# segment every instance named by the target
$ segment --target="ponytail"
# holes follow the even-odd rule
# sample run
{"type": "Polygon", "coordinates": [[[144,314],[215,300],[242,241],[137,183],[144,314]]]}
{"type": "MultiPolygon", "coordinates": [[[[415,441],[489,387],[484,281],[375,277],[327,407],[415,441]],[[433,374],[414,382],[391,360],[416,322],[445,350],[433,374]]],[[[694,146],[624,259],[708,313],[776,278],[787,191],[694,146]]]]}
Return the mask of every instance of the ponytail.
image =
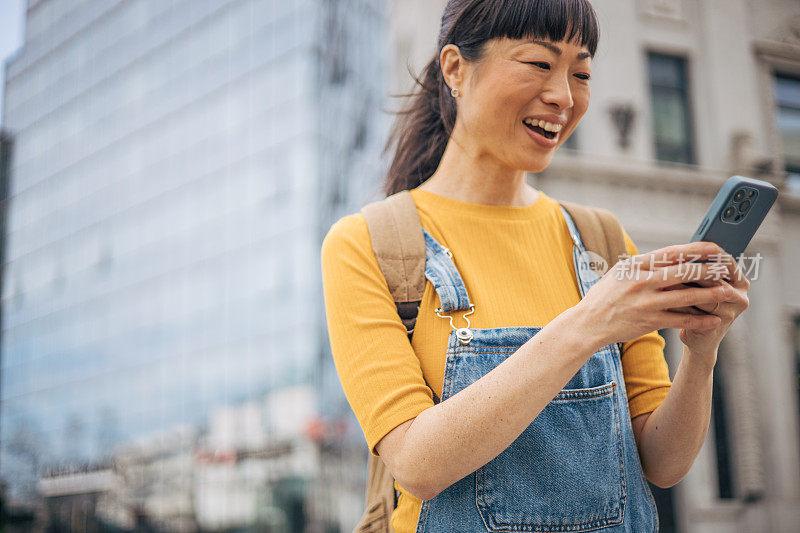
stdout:
{"type": "Polygon", "coordinates": [[[389,151],[396,142],[397,147],[384,187],[384,193],[388,196],[400,191],[413,189],[428,179],[436,170],[442,157],[456,120],[456,105],[443,78],[437,54],[425,67],[420,77],[415,79],[418,89],[410,94],[411,100],[406,108],[400,112],[390,133],[385,151],[389,151]]]}

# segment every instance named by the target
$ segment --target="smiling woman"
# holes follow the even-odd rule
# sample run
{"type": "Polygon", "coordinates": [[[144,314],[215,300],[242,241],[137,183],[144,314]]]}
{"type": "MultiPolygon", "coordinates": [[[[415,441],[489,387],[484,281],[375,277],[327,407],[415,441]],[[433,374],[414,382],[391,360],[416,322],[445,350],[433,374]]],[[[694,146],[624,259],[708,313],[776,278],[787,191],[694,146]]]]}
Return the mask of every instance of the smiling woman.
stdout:
{"type": "MultiPolygon", "coordinates": [[[[384,186],[388,197],[334,223],[324,239],[320,256],[331,350],[343,388],[363,430],[375,465],[385,464],[391,475],[371,475],[371,479],[389,479],[361,522],[362,532],[388,531],[387,514],[394,532],[658,531],[658,515],[647,480],[666,488],[684,477],[704,442],[710,418],[710,378],[719,342],[733,319],[746,307],[747,283],[666,290],[702,278],[719,264],[705,263],[698,269],[681,268],[679,257],[704,257],[723,252],[718,246],[700,242],[672,246],[641,255],[623,229],[617,233],[632,261],[618,261],[603,277],[587,276],[590,259],[574,220],[554,199],[526,183],[526,173],[545,170],[557,149],[573,132],[589,107],[591,68],[598,41],[598,24],[588,0],[449,0],[444,10],[436,55],[426,67],[408,107],[398,118],[386,149],[396,151],[384,186]],[[673,385],[664,358],[661,328],[684,328],[685,351],[673,385]],[[659,265],[658,275],[630,275],[624,268],[634,264],[645,274],[659,265]],[[674,310],[698,304],[708,315],[687,314],[674,310]],[[402,276],[418,266],[420,284],[402,276]],[[395,505],[392,477],[399,492],[395,505]]],[[[728,279],[744,278],[732,271],[728,279]]]]}

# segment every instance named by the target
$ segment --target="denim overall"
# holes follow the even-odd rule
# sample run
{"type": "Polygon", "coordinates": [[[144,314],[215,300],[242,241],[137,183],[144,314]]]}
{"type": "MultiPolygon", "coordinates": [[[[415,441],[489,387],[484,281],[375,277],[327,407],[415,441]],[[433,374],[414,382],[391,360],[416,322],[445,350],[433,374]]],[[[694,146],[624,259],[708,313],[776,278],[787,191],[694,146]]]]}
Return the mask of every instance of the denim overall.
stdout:
{"type": "MultiPolygon", "coordinates": [[[[622,371],[620,344],[609,344],[598,350],[510,446],[487,464],[452,485],[430,500],[423,501],[416,532],[575,532],[592,530],[638,532],[658,532],[657,509],[643,473],[633,434],[622,371]]],[[[542,327],[501,327],[486,329],[470,328],[467,316],[475,310],[449,251],[423,229],[426,246],[426,278],[430,280],[440,298],[441,307],[435,311],[441,317],[450,319],[453,329],[449,335],[441,400],[446,400],[487,373],[512,354],[542,327]],[[465,310],[467,327],[455,328],[452,316],[440,314],[465,310]]],[[[577,228],[568,213],[562,208],[572,238],[575,268],[582,297],[599,278],[591,269],[577,228]]]]}

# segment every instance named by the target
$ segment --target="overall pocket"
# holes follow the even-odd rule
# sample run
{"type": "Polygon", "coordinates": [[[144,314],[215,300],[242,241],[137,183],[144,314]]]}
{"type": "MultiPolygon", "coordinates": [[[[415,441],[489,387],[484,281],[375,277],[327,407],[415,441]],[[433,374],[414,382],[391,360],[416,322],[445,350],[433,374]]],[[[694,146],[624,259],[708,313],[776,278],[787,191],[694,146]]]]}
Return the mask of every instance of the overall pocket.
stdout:
{"type": "Polygon", "coordinates": [[[616,382],[611,381],[603,385],[582,389],[565,389],[558,393],[533,422],[507,449],[475,473],[476,503],[488,531],[554,531],[573,532],[589,530],[622,522],[626,495],[620,417],[616,382]]]}

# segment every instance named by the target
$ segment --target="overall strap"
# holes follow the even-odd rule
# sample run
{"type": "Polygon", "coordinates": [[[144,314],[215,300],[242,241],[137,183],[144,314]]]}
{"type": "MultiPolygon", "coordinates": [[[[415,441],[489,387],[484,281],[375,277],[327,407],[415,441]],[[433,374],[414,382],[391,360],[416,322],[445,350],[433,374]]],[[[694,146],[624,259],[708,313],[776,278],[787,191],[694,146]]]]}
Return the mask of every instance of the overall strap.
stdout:
{"type": "Polygon", "coordinates": [[[439,310],[446,313],[453,311],[473,309],[465,284],[453,260],[452,252],[437,241],[427,230],[423,228],[424,238],[426,245],[427,258],[426,262],[425,277],[430,280],[440,299],[441,306],[439,310]]]}
{"type": "Polygon", "coordinates": [[[380,267],[396,305],[398,313],[407,329],[410,340],[414,327],[419,307],[425,287],[426,247],[422,226],[416,206],[409,191],[405,190],[389,196],[385,199],[367,204],[361,210],[366,220],[373,248],[380,267]]]}
{"type": "MultiPolygon", "coordinates": [[[[582,242],[585,249],[601,255],[606,261],[609,269],[620,260],[621,256],[627,253],[627,249],[622,226],[614,214],[608,210],[597,207],[590,207],[567,201],[559,201],[560,205],[568,212],[577,227],[579,234],[578,240],[582,242]]],[[[576,236],[572,235],[574,241],[576,236]]]]}
{"type": "MultiPolygon", "coordinates": [[[[614,215],[609,211],[602,208],[591,207],[565,201],[559,201],[560,205],[573,242],[573,256],[579,289],[582,297],[602,275],[594,271],[590,265],[591,258],[584,251],[591,251],[600,255],[606,261],[608,270],[621,259],[627,255],[627,249],[622,226],[614,215]]],[[[618,341],[617,346],[621,357],[623,350],[622,343],[618,341]]]]}

